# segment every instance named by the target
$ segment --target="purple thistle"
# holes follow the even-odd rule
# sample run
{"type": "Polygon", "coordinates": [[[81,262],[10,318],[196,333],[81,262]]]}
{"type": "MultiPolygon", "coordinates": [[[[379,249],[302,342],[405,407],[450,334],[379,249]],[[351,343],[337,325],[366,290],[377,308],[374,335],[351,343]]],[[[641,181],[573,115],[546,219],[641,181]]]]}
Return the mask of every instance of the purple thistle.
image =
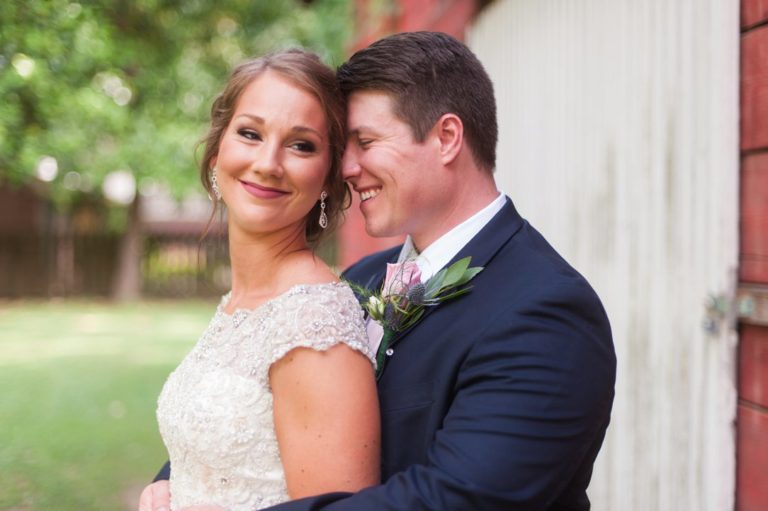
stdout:
{"type": "Polygon", "coordinates": [[[409,302],[415,305],[420,305],[423,303],[426,293],[426,286],[422,283],[418,283],[409,288],[406,294],[406,297],[409,302]]]}

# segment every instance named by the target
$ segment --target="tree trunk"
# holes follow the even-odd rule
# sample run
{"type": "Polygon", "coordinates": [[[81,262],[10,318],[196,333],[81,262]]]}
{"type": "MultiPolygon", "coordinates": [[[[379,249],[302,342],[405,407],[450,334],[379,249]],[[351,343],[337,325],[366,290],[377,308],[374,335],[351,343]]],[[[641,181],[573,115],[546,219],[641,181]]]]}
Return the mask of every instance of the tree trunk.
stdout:
{"type": "Polygon", "coordinates": [[[135,199],[129,207],[128,214],[127,228],[121,240],[118,255],[118,261],[113,283],[112,298],[117,301],[131,301],[139,299],[141,295],[141,263],[143,252],[143,244],[142,227],[140,215],[140,194],[137,193],[135,199]]]}

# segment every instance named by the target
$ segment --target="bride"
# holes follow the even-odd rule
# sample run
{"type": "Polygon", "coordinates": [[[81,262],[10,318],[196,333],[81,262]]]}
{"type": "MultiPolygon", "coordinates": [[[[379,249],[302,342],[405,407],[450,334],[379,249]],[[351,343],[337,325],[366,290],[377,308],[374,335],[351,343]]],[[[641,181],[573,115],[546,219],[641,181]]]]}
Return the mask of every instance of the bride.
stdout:
{"type": "Polygon", "coordinates": [[[171,510],[208,505],[235,511],[256,509],[295,498],[333,491],[355,491],[379,482],[379,413],[371,354],[364,328],[362,313],[353,294],[312,251],[320,238],[334,227],[350,197],[341,176],[345,110],[333,73],[313,54],[300,50],[288,50],[245,62],[237,67],[211,108],[211,127],[204,141],[201,177],[212,199],[226,204],[233,288],[222,299],[207,330],[165,384],[158,402],[157,418],[171,463],[170,482],[158,481],[143,490],[139,510],[152,510],[152,492],[171,492],[171,510]]]}

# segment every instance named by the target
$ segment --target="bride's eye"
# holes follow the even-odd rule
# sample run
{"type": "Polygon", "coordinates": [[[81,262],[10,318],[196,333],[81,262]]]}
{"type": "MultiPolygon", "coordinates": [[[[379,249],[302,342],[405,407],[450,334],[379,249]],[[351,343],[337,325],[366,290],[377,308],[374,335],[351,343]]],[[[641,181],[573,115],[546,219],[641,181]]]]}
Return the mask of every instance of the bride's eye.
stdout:
{"type": "Polygon", "coordinates": [[[239,135],[249,140],[257,141],[262,139],[259,133],[253,130],[249,129],[239,129],[237,132],[239,135]]]}
{"type": "Polygon", "coordinates": [[[311,153],[315,152],[316,148],[315,144],[311,142],[307,141],[298,141],[291,144],[291,148],[303,153],[311,153]]]}

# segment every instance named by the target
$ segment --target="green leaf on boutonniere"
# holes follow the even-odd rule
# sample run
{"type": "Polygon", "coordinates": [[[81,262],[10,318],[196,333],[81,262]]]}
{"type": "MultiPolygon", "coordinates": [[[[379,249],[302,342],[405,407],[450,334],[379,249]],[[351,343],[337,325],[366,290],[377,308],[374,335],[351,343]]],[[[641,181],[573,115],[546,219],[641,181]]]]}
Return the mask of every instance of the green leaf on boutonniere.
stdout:
{"type": "Polygon", "coordinates": [[[461,280],[468,268],[472,257],[467,257],[458,261],[449,267],[448,267],[444,278],[441,287],[446,287],[456,285],[461,280]]]}
{"type": "Polygon", "coordinates": [[[481,267],[476,267],[472,268],[468,268],[462,276],[454,285],[459,286],[463,285],[467,283],[484,269],[481,267]]]}

